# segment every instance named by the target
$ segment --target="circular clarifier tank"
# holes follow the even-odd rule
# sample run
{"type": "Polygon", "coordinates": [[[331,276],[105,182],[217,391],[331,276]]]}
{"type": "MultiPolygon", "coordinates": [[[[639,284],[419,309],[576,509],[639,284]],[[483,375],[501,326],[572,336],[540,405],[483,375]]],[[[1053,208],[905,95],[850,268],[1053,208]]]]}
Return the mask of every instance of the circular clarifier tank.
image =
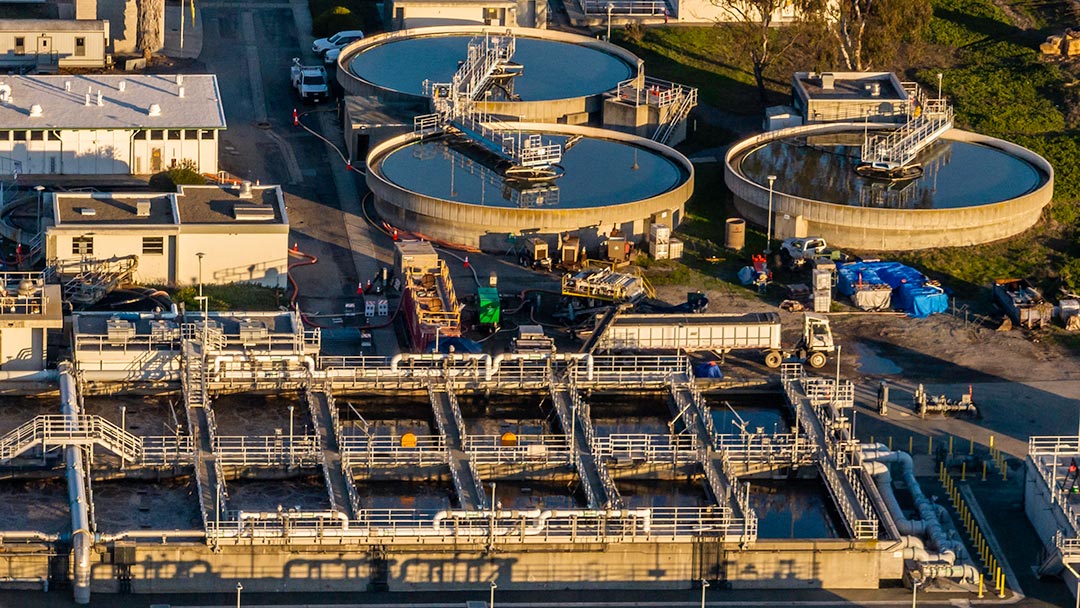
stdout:
{"type": "Polygon", "coordinates": [[[375,36],[357,42],[345,48],[339,57],[338,79],[349,94],[373,96],[386,101],[407,101],[426,103],[425,82],[450,82],[461,61],[466,58],[469,41],[486,36],[515,36],[513,62],[522,66],[519,75],[490,88],[490,95],[477,104],[488,112],[530,121],[553,122],[568,115],[599,111],[604,94],[636,74],[640,62],[636,56],[616,46],[590,38],[556,31],[525,28],[484,28],[473,26],[456,26],[412,29],[375,36]]]}
{"type": "Polygon", "coordinates": [[[1020,233],[1036,222],[1053,191],[1053,170],[1046,160],[1024,148],[1005,141],[955,129],[923,150],[915,161],[923,167],[920,175],[911,179],[887,180],[862,176],[857,173],[865,125],[828,125],[801,127],[763,134],[734,145],[726,156],[725,180],[735,195],[735,205],[742,215],[765,226],[769,207],[769,175],[776,176],[771,193],[776,237],[799,236],[822,236],[836,246],[859,249],[908,250],[944,246],[970,245],[1000,239],[1020,233]]]}
{"type": "Polygon", "coordinates": [[[368,157],[368,184],[374,193],[379,214],[395,226],[441,240],[505,252],[509,235],[531,234],[550,235],[571,231],[597,238],[615,228],[632,237],[643,235],[652,216],[667,213],[675,224],[682,218],[683,206],[693,191],[693,167],[686,158],[672,149],[640,137],[594,128],[520,123],[512,127],[528,134],[541,134],[546,143],[558,143],[567,147],[557,168],[557,178],[525,181],[505,177],[503,163],[459,136],[441,135],[422,139],[412,134],[394,138],[376,147],[368,157]]]}

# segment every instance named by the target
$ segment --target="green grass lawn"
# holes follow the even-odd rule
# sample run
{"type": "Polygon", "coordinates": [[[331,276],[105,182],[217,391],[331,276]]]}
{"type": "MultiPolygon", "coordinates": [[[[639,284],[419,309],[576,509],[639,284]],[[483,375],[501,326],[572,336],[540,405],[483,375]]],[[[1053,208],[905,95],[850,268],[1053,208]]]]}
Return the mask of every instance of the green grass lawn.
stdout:
{"type": "MultiPolygon", "coordinates": [[[[289,304],[281,290],[248,283],[235,283],[223,285],[203,285],[203,293],[207,298],[209,309],[221,311],[235,310],[244,311],[267,311],[278,310],[280,306],[289,304]]],[[[178,288],[160,287],[166,290],[178,305],[183,303],[188,311],[200,311],[200,303],[195,299],[198,295],[198,287],[188,287],[178,288]]]]}
{"type": "MultiPolygon", "coordinates": [[[[1065,282],[1080,290],[1080,243],[1076,237],[1080,218],[1080,86],[1069,70],[1040,56],[1036,47],[1049,33],[1060,33],[1063,23],[1052,7],[1008,0],[1009,14],[989,0],[933,0],[934,14],[920,41],[904,54],[905,63],[891,68],[904,79],[915,79],[931,92],[937,89],[937,73],[943,73],[944,93],[954,103],[958,127],[1016,142],[1045,157],[1055,168],[1054,200],[1037,226],[1010,240],[985,245],[907,253],[873,252],[877,256],[895,259],[916,266],[953,289],[960,298],[983,301],[991,279],[1012,276],[1031,278],[1050,296],[1065,282]],[[1031,26],[1028,30],[1018,27],[1008,15],[1017,15],[1031,26]]],[[[702,103],[735,114],[760,115],[761,109],[747,60],[723,26],[649,28],[639,42],[620,32],[614,40],[644,58],[649,75],[698,86],[702,103]]],[[[698,165],[696,194],[689,203],[682,231],[688,243],[688,265],[710,256],[733,257],[722,249],[725,218],[732,213],[720,166],[698,165]]],[[[835,67],[818,65],[812,46],[802,46],[791,56],[777,62],[766,74],[772,103],[786,103],[790,96],[789,80],[791,71],[835,67]]],[[[722,129],[713,133],[701,130],[681,147],[691,152],[729,142],[722,129]]],[[[761,231],[749,231],[748,252],[765,248],[761,231]]],[[[727,274],[723,266],[711,274],[727,274]]]]}

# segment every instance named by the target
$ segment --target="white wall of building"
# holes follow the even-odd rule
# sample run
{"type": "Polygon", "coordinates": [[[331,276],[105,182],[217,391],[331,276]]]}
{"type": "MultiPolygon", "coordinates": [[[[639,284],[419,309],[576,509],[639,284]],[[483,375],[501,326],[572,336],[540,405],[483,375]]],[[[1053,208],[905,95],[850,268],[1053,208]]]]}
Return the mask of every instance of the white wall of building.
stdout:
{"type": "Polygon", "coordinates": [[[202,281],[206,284],[223,284],[237,282],[252,282],[273,287],[285,287],[287,282],[288,248],[288,227],[283,225],[257,226],[238,225],[244,232],[230,232],[226,226],[184,226],[179,229],[173,226],[117,226],[65,225],[49,227],[46,245],[46,258],[64,261],[80,261],[84,256],[74,246],[75,238],[88,237],[93,239],[92,253],[84,257],[100,259],[115,256],[139,255],[139,261],[135,279],[143,284],[197,284],[199,280],[199,253],[203,253],[202,266],[202,281]],[[162,254],[148,254],[145,250],[146,237],[162,239],[162,254]]]}
{"type": "MultiPolygon", "coordinates": [[[[87,23],[83,29],[32,29],[6,26],[0,30],[0,66],[38,65],[39,63],[61,67],[100,67],[105,65],[105,60],[109,45],[109,29],[107,20],[104,24],[104,32],[100,22],[87,23]],[[77,43],[77,39],[82,41],[81,46],[77,43]],[[21,39],[22,45],[16,45],[21,39]]],[[[42,20],[24,20],[29,23],[39,24],[42,20]]],[[[63,21],[65,26],[79,22],[71,21],[63,21]]],[[[16,23],[23,20],[8,20],[6,24],[16,23]]]]}
{"type": "Polygon", "coordinates": [[[201,173],[216,173],[218,169],[218,134],[216,130],[183,129],[161,130],[62,130],[58,131],[0,130],[0,173],[10,173],[16,170],[22,174],[149,174],[164,170],[186,159],[193,160],[201,173]]]}
{"type": "Polygon", "coordinates": [[[42,370],[45,366],[45,358],[44,341],[45,329],[41,328],[4,328],[0,337],[0,370],[9,371],[42,370]]]}
{"type": "Polygon", "coordinates": [[[199,260],[196,253],[205,253],[202,262],[202,275],[204,283],[222,284],[236,282],[253,282],[274,287],[285,287],[287,282],[288,248],[288,227],[281,225],[263,227],[267,232],[228,232],[222,227],[214,232],[195,232],[200,229],[189,225],[181,228],[177,256],[177,284],[194,284],[198,282],[199,270],[199,260]]]}
{"type": "Polygon", "coordinates": [[[484,24],[496,26],[517,26],[516,7],[496,4],[489,6],[474,3],[441,5],[424,2],[413,4],[406,2],[394,2],[393,7],[393,21],[394,29],[408,29],[433,26],[463,24],[484,24]],[[488,13],[487,9],[494,10],[494,18],[488,13]]]}

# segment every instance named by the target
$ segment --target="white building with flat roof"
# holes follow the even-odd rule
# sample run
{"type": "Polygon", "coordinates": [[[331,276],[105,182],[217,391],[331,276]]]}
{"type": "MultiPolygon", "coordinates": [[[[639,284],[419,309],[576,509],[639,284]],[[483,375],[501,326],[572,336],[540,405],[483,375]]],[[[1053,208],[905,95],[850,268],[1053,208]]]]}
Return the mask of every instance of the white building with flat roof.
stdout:
{"type": "Polygon", "coordinates": [[[104,67],[108,59],[110,43],[109,22],[104,20],[32,19],[0,19],[0,68],[28,68],[39,71],[54,72],[61,68],[104,67]]]}
{"type": "Polygon", "coordinates": [[[190,159],[201,173],[216,173],[218,169],[218,143],[226,122],[216,75],[37,75],[33,76],[0,76],[0,174],[153,174],[190,159]]]}
{"type": "Polygon", "coordinates": [[[85,260],[99,260],[134,255],[139,258],[135,278],[139,283],[180,285],[248,282],[283,288],[287,280],[289,223],[281,191],[278,186],[252,186],[249,198],[241,188],[214,186],[180,186],[177,193],[50,193],[48,204],[51,209],[45,228],[45,252],[47,264],[70,268],[85,260]]]}

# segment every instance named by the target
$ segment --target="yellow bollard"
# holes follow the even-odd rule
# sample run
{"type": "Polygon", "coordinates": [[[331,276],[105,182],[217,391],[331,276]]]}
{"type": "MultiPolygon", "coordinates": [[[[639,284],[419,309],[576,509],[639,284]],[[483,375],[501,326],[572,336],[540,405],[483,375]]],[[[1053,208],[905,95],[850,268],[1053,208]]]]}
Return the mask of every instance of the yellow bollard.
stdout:
{"type": "Polygon", "coordinates": [[[995,568],[995,589],[1000,589],[1001,585],[1001,572],[1000,568],[995,568]]]}
{"type": "Polygon", "coordinates": [[[979,575],[978,598],[984,598],[984,576],[981,572],[979,575]]]}
{"type": "Polygon", "coordinates": [[[890,435],[888,438],[888,447],[889,451],[893,451],[893,437],[890,435]]]}
{"type": "Polygon", "coordinates": [[[928,439],[928,450],[927,454],[930,455],[932,454],[933,442],[933,436],[929,436],[928,439]]]}
{"type": "Polygon", "coordinates": [[[874,437],[872,434],[869,438],[869,444],[874,444],[874,437]]]}
{"type": "Polygon", "coordinates": [[[961,482],[966,481],[966,461],[962,461],[961,482]]]}
{"type": "Polygon", "coordinates": [[[943,482],[944,482],[945,478],[945,467],[944,462],[940,462],[939,465],[939,480],[943,482]]]}
{"type": "Polygon", "coordinates": [[[912,453],[913,449],[913,436],[909,436],[909,440],[908,453],[912,453]]]}
{"type": "Polygon", "coordinates": [[[1004,598],[1006,594],[1005,595],[1006,583],[1005,576],[1006,575],[1002,574],[1000,587],[999,598],[1004,598]]]}
{"type": "Polygon", "coordinates": [[[989,438],[989,446],[992,450],[994,447],[994,435],[990,435],[989,438]]]}
{"type": "Polygon", "coordinates": [[[950,457],[953,455],[953,451],[954,437],[950,435],[949,438],[948,450],[948,454],[950,457]]]}
{"type": "Polygon", "coordinates": [[[984,460],[982,463],[982,481],[984,482],[986,481],[987,473],[987,462],[984,460]]]}
{"type": "Polygon", "coordinates": [[[974,451],[974,439],[973,437],[969,439],[969,455],[973,455],[974,451]]]}
{"type": "Polygon", "coordinates": [[[1001,464],[1002,478],[1003,481],[1007,480],[1007,475],[1008,469],[1003,459],[1001,464]]]}

